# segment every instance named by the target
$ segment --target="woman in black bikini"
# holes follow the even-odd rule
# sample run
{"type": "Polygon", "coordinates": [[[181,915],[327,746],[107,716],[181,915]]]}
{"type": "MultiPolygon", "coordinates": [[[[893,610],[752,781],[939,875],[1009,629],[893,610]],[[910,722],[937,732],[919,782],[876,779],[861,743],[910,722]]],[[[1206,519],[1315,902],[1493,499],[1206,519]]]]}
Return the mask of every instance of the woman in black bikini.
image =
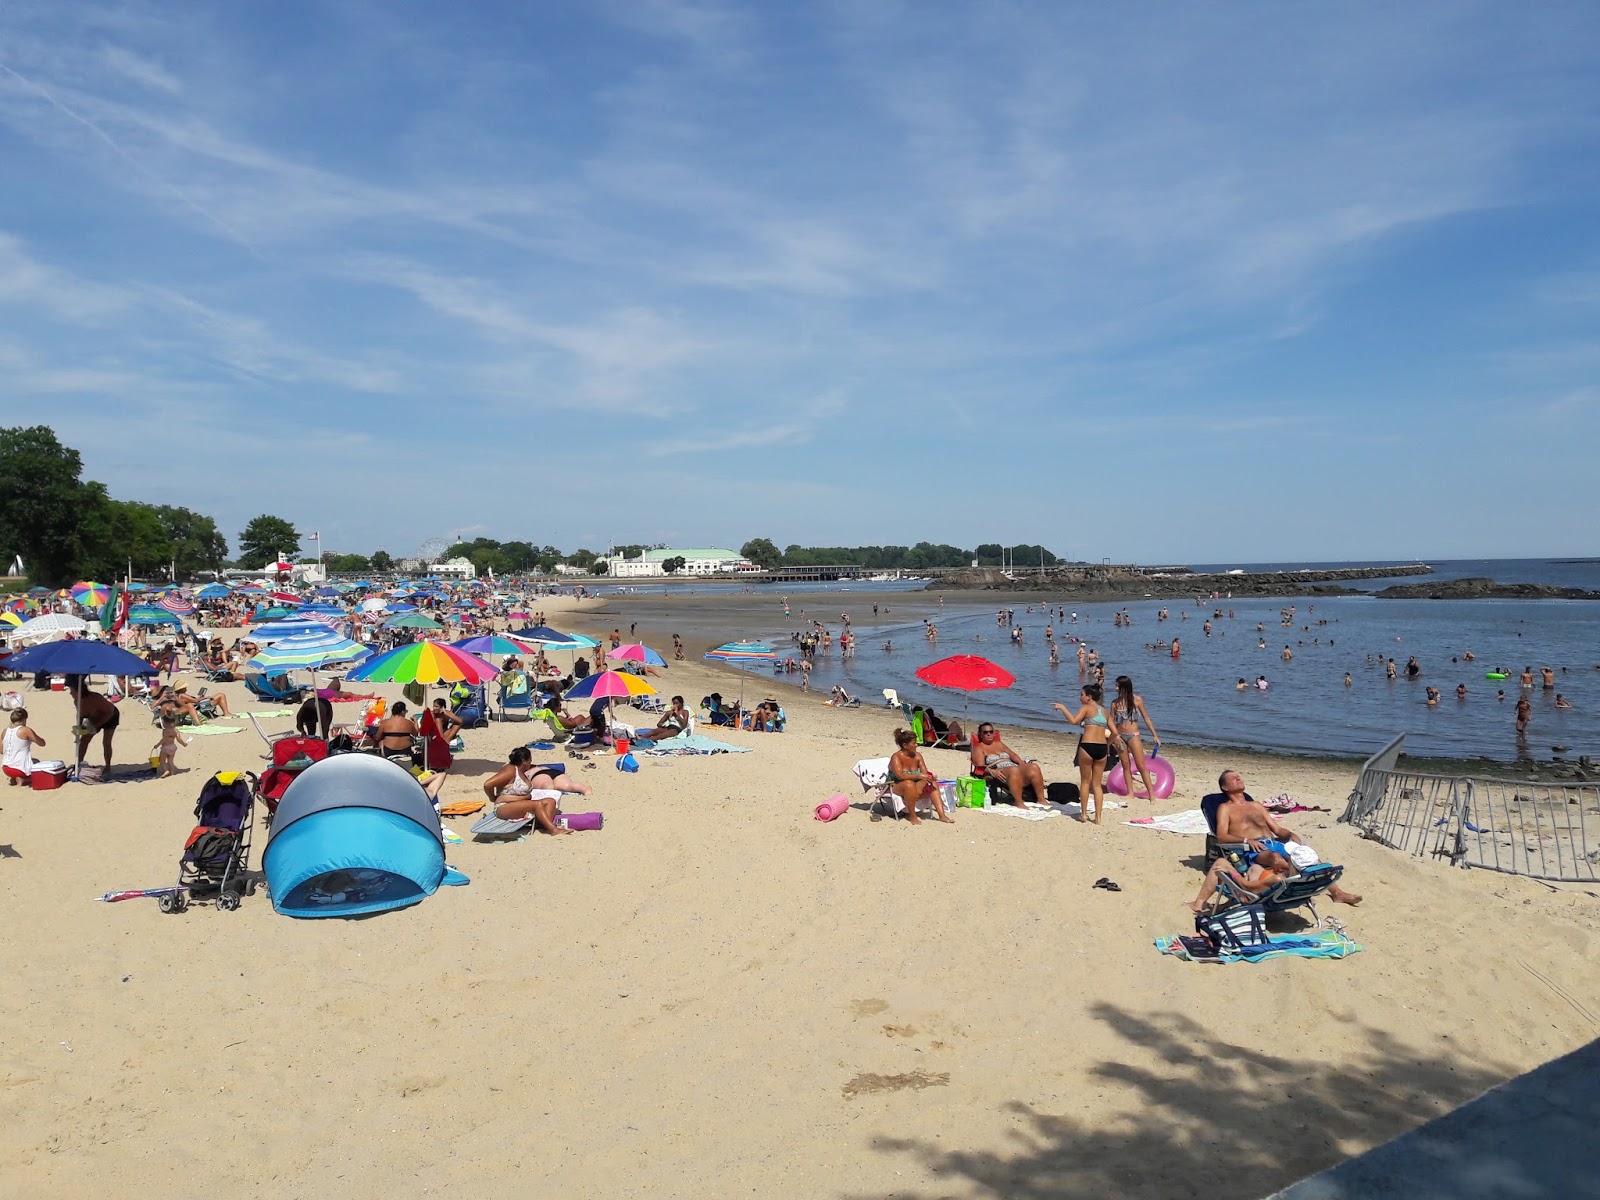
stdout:
{"type": "Polygon", "coordinates": [[[389,710],[372,734],[377,752],[385,758],[406,760],[414,765],[417,761],[413,747],[413,739],[421,735],[415,722],[407,716],[407,705],[402,701],[397,701],[389,710]]]}
{"type": "Polygon", "coordinates": [[[1102,706],[1102,690],[1098,684],[1090,683],[1083,686],[1080,693],[1080,708],[1075,714],[1059,703],[1053,705],[1070,724],[1081,725],[1083,729],[1075,755],[1080,774],[1081,821],[1088,823],[1092,797],[1094,807],[1094,824],[1101,824],[1104,804],[1104,775],[1111,743],[1121,744],[1121,736],[1112,730],[1105,710],[1102,706]]]}

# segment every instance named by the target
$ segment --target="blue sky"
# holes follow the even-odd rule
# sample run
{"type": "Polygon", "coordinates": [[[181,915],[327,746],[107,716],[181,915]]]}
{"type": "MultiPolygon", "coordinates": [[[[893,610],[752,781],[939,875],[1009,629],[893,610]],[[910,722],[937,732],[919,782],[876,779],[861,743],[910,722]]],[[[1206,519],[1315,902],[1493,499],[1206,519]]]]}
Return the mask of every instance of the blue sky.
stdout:
{"type": "Polygon", "coordinates": [[[683,0],[547,3],[267,2],[148,4],[7,0],[0,8],[0,406],[6,424],[51,423],[114,494],[212,511],[230,537],[262,510],[323,530],[329,549],[402,552],[456,531],[570,547],[639,540],[694,544],[1038,541],[1071,556],[1144,562],[1592,554],[1600,425],[1600,6],[1576,4],[1259,5],[849,2],[739,5],[683,0]]]}

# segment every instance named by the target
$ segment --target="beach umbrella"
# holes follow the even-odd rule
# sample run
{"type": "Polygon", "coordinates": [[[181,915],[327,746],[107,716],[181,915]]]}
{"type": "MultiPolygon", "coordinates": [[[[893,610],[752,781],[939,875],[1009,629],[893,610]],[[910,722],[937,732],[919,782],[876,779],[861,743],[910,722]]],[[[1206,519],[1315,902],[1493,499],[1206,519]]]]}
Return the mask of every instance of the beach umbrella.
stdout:
{"type": "Polygon", "coordinates": [[[1016,678],[1003,668],[979,655],[953,655],[920,668],[915,673],[917,678],[934,686],[968,692],[982,690],[1010,688],[1014,683],[1016,678]]]}
{"type": "Polygon", "coordinates": [[[272,621],[286,617],[290,614],[290,609],[280,606],[273,606],[265,608],[258,608],[253,615],[252,619],[256,621],[272,621]]]}
{"type": "Polygon", "coordinates": [[[371,652],[360,644],[323,628],[318,632],[306,632],[279,639],[264,648],[247,662],[246,666],[258,669],[267,675],[277,675],[289,670],[306,669],[314,673],[318,668],[334,663],[357,661],[368,656],[371,652]]]}
{"type": "Polygon", "coordinates": [[[105,604],[111,594],[109,586],[101,583],[89,581],[82,581],[73,585],[69,592],[72,598],[86,607],[98,609],[105,604]]]}
{"type": "Polygon", "coordinates": [[[362,601],[360,606],[361,610],[368,613],[376,613],[385,611],[388,606],[387,602],[383,599],[379,597],[372,597],[362,601]]]}
{"type": "Polygon", "coordinates": [[[508,614],[508,619],[524,621],[532,619],[530,613],[519,611],[515,611],[508,614]]]}
{"type": "Polygon", "coordinates": [[[731,662],[754,661],[771,661],[777,659],[777,654],[765,645],[752,642],[729,642],[705,654],[704,658],[731,662]]]}
{"type": "Polygon", "coordinates": [[[666,667],[667,665],[660,653],[641,644],[622,645],[606,654],[606,658],[611,660],[640,662],[649,665],[666,667]]]}
{"type": "Polygon", "coordinates": [[[478,657],[447,644],[430,639],[396,648],[367,660],[349,674],[348,678],[355,682],[419,683],[425,685],[463,682],[474,685],[487,683],[498,675],[498,668],[478,657]]]}
{"type": "Polygon", "coordinates": [[[304,603],[303,597],[280,590],[275,590],[267,593],[266,598],[280,604],[297,606],[304,603]]]}
{"type": "Polygon", "coordinates": [[[439,630],[443,628],[442,623],[427,616],[413,611],[392,617],[384,622],[384,628],[402,628],[432,630],[439,630]]]}
{"type": "Polygon", "coordinates": [[[158,606],[152,605],[133,606],[129,611],[127,618],[128,624],[142,626],[172,625],[181,627],[181,622],[177,616],[158,606]]]}
{"type": "MultiPolygon", "coordinates": [[[[575,684],[565,695],[567,700],[592,700],[604,698],[611,702],[616,699],[655,694],[656,689],[639,677],[630,674],[608,670],[589,676],[575,684]]],[[[612,705],[607,703],[608,723],[612,712],[612,705]]]]}
{"type": "Polygon", "coordinates": [[[253,582],[248,582],[239,586],[237,590],[241,593],[257,594],[266,592],[268,590],[263,585],[253,582]]]}
{"type": "Polygon", "coordinates": [[[262,645],[294,636],[309,634],[324,634],[329,632],[328,627],[319,621],[312,619],[303,620],[296,618],[277,621],[259,626],[244,638],[262,645]]]}
{"type": "MultiPolygon", "coordinates": [[[[83,634],[89,627],[88,623],[69,614],[47,613],[26,621],[16,628],[11,637],[14,642],[29,641],[49,641],[63,637],[66,633],[83,634]]],[[[14,666],[7,669],[15,670],[14,666]]]]}
{"type": "MultiPolygon", "coordinates": [[[[775,661],[778,655],[763,644],[752,642],[731,642],[724,644],[705,654],[706,659],[725,662],[736,665],[740,663],[775,661]]],[[[740,671],[740,695],[739,702],[741,713],[743,708],[744,673],[740,671]]]]}
{"type": "Polygon", "coordinates": [[[159,607],[179,616],[193,615],[196,611],[195,606],[191,600],[179,593],[174,592],[163,596],[158,602],[159,607]]]}
{"type": "Polygon", "coordinates": [[[195,598],[207,600],[223,598],[231,594],[231,589],[221,583],[211,583],[203,586],[194,593],[195,598]]]}
{"type": "Polygon", "coordinates": [[[538,645],[502,635],[476,635],[449,644],[468,653],[487,658],[491,656],[497,657],[529,655],[538,653],[539,649],[538,645]]]}
{"type": "Polygon", "coordinates": [[[656,689],[644,680],[634,675],[608,670],[587,677],[577,683],[564,694],[570,700],[609,698],[627,698],[637,696],[655,694],[656,689]]]}
{"type": "MultiPolygon", "coordinates": [[[[158,674],[158,669],[138,656],[112,644],[80,639],[49,642],[20,651],[6,661],[6,670],[22,673],[47,672],[54,674],[86,676],[95,675],[127,676],[158,674]]],[[[75,696],[75,727],[82,724],[81,701],[75,696]]],[[[82,758],[75,755],[77,767],[81,768],[82,758]]]]}
{"type": "Polygon", "coordinates": [[[917,678],[936,687],[963,691],[963,714],[967,711],[971,691],[1009,688],[1015,683],[1015,677],[1003,668],[981,656],[969,655],[954,655],[927,665],[914,672],[917,678]]]}
{"type": "MultiPolygon", "coordinates": [[[[527,640],[550,644],[570,644],[581,638],[583,635],[571,635],[557,631],[546,625],[537,625],[521,629],[511,631],[512,635],[527,640]]],[[[594,641],[585,639],[589,645],[598,645],[594,641]]]]}
{"type": "Polygon", "coordinates": [[[14,628],[22,623],[22,618],[14,612],[5,612],[0,614],[0,623],[14,628]]]}

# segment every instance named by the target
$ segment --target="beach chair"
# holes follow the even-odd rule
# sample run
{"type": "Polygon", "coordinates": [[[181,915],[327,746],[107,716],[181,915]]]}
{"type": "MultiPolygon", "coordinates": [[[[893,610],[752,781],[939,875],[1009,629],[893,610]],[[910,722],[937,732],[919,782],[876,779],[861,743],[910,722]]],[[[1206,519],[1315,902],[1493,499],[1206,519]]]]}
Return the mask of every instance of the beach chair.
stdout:
{"type": "MultiPolygon", "coordinates": [[[[254,696],[277,705],[300,703],[304,698],[304,693],[307,689],[289,684],[287,690],[276,688],[262,673],[252,672],[243,676],[243,681],[248,691],[254,696]]],[[[278,676],[278,678],[287,682],[286,676],[278,676]]]]}
{"type": "Polygon", "coordinates": [[[881,690],[885,700],[885,706],[892,709],[901,706],[901,701],[896,690],[892,688],[886,688],[881,690]]]}
{"type": "Polygon", "coordinates": [[[930,748],[945,748],[965,751],[970,748],[969,743],[953,741],[945,730],[938,728],[942,723],[932,710],[902,700],[900,706],[907,722],[907,726],[917,738],[919,746],[930,748]]]}
{"type": "Polygon", "coordinates": [[[224,683],[234,681],[234,675],[226,668],[213,668],[206,664],[203,659],[194,658],[188,668],[188,672],[199,677],[209,683],[224,683]]]}
{"type": "Polygon", "coordinates": [[[519,671],[508,684],[499,687],[496,701],[499,721],[507,721],[509,712],[521,712],[525,719],[532,719],[534,704],[534,695],[527,676],[519,671]]]}
{"type": "Polygon", "coordinates": [[[272,749],[276,744],[285,740],[299,737],[299,730],[293,730],[281,733],[269,734],[264,730],[256,716],[252,713],[245,714],[251,725],[268,747],[269,753],[263,757],[269,759],[273,758],[272,749]]]}
{"type": "Polygon", "coordinates": [[[1327,894],[1343,875],[1343,866],[1321,863],[1304,870],[1258,893],[1254,893],[1226,875],[1219,876],[1218,897],[1225,898],[1214,911],[1221,911],[1233,905],[1260,905],[1267,915],[1304,907],[1310,910],[1315,927],[1321,928],[1321,919],[1315,908],[1315,900],[1327,894]]]}
{"type": "MultiPolygon", "coordinates": [[[[891,817],[897,817],[905,811],[905,801],[891,790],[888,774],[890,757],[859,760],[852,769],[864,792],[873,796],[868,812],[875,818],[881,814],[880,809],[891,817]]],[[[931,797],[918,797],[917,805],[919,812],[925,809],[932,815],[934,810],[931,797]]]]}
{"type": "MultiPolygon", "coordinates": [[[[1219,843],[1216,836],[1218,810],[1228,799],[1224,793],[1218,792],[1205,795],[1201,801],[1201,809],[1209,829],[1206,839],[1204,870],[1208,870],[1218,857],[1226,855],[1237,868],[1243,870],[1248,862],[1249,848],[1247,843],[1219,843]]],[[[1254,799],[1247,794],[1245,799],[1254,799]]]]}
{"type": "Polygon", "coordinates": [[[423,763],[428,771],[446,771],[453,765],[453,757],[448,744],[441,735],[436,722],[431,711],[425,710],[418,721],[423,749],[423,763]]]}
{"type": "Polygon", "coordinates": [[[463,683],[455,686],[451,692],[451,710],[463,723],[469,729],[488,726],[488,713],[486,686],[482,685],[471,685],[463,683]]]}

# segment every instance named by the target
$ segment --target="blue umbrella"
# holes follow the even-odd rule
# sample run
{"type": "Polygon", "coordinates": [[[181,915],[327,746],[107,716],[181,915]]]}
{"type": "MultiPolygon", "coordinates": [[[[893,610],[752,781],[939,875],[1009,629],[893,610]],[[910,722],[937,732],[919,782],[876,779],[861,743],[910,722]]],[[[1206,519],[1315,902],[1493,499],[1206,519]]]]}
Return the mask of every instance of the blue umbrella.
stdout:
{"type": "Polygon", "coordinates": [[[195,598],[200,599],[216,599],[225,597],[231,594],[231,589],[219,583],[212,583],[203,586],[195,592],[195,598]]]}
{"type": "Polygon", "coordinates": [[[101,674],[118,676],[156,674],[158,670],[143,659],[117,646],[102,642],[75,639],[49,642],[20,651],[6,661],[6,670],[27,673],[47,671],[54,674],[92,675],[101,674]]]}

